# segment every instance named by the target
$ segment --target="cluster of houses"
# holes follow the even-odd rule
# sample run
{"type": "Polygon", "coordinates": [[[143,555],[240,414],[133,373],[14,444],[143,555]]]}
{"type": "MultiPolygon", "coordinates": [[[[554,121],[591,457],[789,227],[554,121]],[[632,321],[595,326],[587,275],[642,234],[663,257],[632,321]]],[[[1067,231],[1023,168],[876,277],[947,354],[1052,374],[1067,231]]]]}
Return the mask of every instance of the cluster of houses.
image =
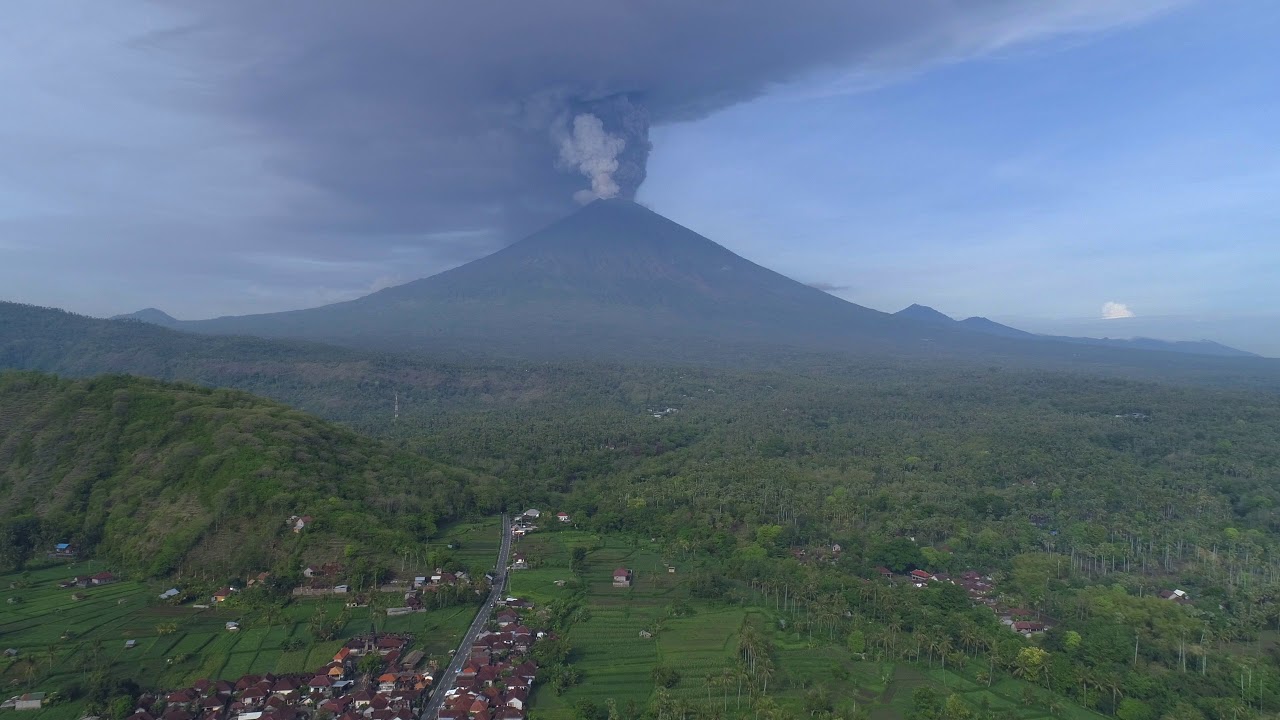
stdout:
{"type": "Polygon", "coordinates": [[[794,547],[790,549],[791,556],[802,564],[819,563],[833,564],[839,559],[843,551],[841,544],[834,544],[808,548],[794,547]]]}
{"type": "MultiPolygon", "coordinates": [[[[511,532],[514,537],[520,537],[535,531],[539,528],[536,523],[540,520],[542,513],[539,509],[529,509],[514,518],[511,532]]],[[[556,520],[561,523],[569,523],[573,520],[567,512],[561,511],[555,514],[556,520]]]]}
{"type": "MultiPolygon", "coordinates": [[[[990,576],[971,570],[964,572],[956,579],[945,573],[931,573],[922,569],[916,569],[905,575],[907,581],[917,588],[923,588],[932,583],[949,583],[961,586],[974,604],[988,607],[1000,618],[1001,622],[1015,632],[1028,637],[1045,631],[1050,626],[1042,619],[1036,619],[1036,615],[1033,611],[1021,608],[1009,608],[1002,606],[996,598],[994,581],[990,576]]],[[[879,567],[875,569],[882,578],[889,580],[895,580],[894,574],[889,568],[879,567]]]]}
{"type": "Polygon", "coordinates": [[[350,586],[342,581],[345,577],[345,567],[338,562],[330,562],[319,565],[308,565],[301,571],[305,579],[304,584],[293,589],[293,594],[300,596],[311,596],[341,594],[350,593],[350,586]]]}
{"type": "Polygon", "coordinates": [[[142,698],[139,704],[147,709],[138,709],[127,720],[309,720],[318,716],[330,717],[336,720],[417,720],[433,683],[433,672],[416,670],[424,655],[418,650],[404,655],[411,638],[398,635],[369,635],[354,639],[341,648],[330,663],[309,675],[245,675],[235,681],[201,679],[189,687],[175,690],[163,696],[142,698]],[[362,676],[355,670],[361,658],[376,653],[382,657],[384,670],[376,676],[362,676]]]}
{"type": "Polygon", "coordinates": [[[440,720],[526,720],[529,697],[538,669],[531,655],[532,645],[547,634],[532,630],[526,626],[518,610],[532,610],[532,603],[509,597],[493,620],[489,629],[479,635],[471,647],[467,661],[457,676],[453,687],[448,689],[438,716],[440,720]]]}
{"type": "Polygon", "coordinates": [[[996,611],[1000,618],[1001,623],[1018,633],[1028,637],[1035,634],[1041,633],[1048,629],[1049,625],[1041,619],[1036,619],[1038,614],[1031,610],[1023,608],[998,608],[996,611]]]}
{"type": "Polygon", "coordinates": [[[486,594],[492,576],[486,575],[484,580],[476,584],[466,572],[460,571],[455,573],[436,568],[430,575],[414,577],[411,587],[401,585],[397,590],[403,588],[404,606],[387,609],[387,615],[392,616],[404,615],[415,612],[423,612],[427,610],[427,595],[452,587],[463,588],[474,587],[476,595],[486,594]]]}

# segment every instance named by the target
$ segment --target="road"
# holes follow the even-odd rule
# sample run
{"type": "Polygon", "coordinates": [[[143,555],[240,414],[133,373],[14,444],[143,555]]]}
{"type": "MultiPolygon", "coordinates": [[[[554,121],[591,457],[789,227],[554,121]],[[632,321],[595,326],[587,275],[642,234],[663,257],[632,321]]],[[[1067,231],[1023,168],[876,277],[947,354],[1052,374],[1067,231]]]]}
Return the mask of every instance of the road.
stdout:
{"type": "Polygon", "coordinates": [[[433,692],[431,698],[423,710],[420,720],[435,720],[444,701],[447,691],[453,688],[457,675],[469,658],[471,647],[488,622],[498,601],[505,597],[508,561],[512,536],[509,516],[502,515],[502,537],[495,575],[490,594],[461,641],[450,663],[442,674],[433,682],[433,692]]]}

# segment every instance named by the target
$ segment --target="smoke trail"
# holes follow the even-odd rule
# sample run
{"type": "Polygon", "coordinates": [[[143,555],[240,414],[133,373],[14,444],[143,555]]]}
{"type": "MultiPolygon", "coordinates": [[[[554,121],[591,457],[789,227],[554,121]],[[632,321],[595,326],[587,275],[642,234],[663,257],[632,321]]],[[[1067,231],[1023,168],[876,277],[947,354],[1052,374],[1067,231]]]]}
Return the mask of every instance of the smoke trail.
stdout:
{"type": "Polygon", "coordinates": [[[580,114],[573,118],[570,129],[558,128],[556,134],[560,136],[559,145],[559,155],[561,166],[577,170],[590,180],[590,190],[580,190],[574,194],[574,199],[583,204],[595,199],[615,198],[619,192],[619,187],[613,177],[619,166],[618,157],[627,144],[623,138],[606,132],[602,121],[593,114],[580,114]]]}

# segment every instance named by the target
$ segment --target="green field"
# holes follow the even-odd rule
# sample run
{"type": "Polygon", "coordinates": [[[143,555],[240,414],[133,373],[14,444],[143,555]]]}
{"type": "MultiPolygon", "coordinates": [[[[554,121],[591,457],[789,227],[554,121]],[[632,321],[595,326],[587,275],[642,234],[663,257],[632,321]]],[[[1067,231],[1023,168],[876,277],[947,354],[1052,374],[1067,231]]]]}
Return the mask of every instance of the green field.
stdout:
{"type": "MultiPolygon", "coordinates": [[[[104,568],[86,562],[0,576],[4,602],[0,607],[0,647],[17,649],[18,657],[0,659],[0,683],[10,695],[25,691],[58,691],[74,695],[85,686],[92,673],[105,670],[118,677],[131,677],[145,688],[170,689],[187,685],[199,678],[234,678],[247,673],[311,672],[329,662],[346,637],[370,631],[374,624],[368,608],[343,608],[347,598],[295,601],[270,620],[233,607],[218,606],[206,609],[163,604],[156,596],[170,585],[124,581],[99,587],[60,589],[58,583],[73,576],[100,571],[104,568]],[[337,640],[315,641],[309,629],[310,618],[322,608],[333,618],[345,611],[350,617],[337,640]],[[228,620],[242,623],[237,633],[225,630],[228,620]],[[125,649],[127,640],[136,640],[136,647],[125,649]],[[285,650],[291,640],[300,647],[285,650]]],[[[441,661],[451,654],[476,613],[475,604],[395,617],[378,617],[378,630],[414,633],[416,648],[441,661]]],[[[427,548],[426,554],[438,549],[480,574],[493,567],[499,546],[499,521],[495,519],[449,526],[427,548]]],[[[79,702],[22,715],[33,718],[77,718],[84,710],[79,702]]],[[[397,600],[390,596],[386,604],[395,605],[397,600]]]]}
{"type": "MultiPolygon", "coordinates": [[[[558,696],[550,685],[536,686],[531,715],[536,720],[572,720],[578,702],[589,701],[601,705],[611,698],[624,713],[630,702],[642,712],[654,698],[653,668],[663,664],[678,671],[681,680],[667,692],[695,712],[749,713],[750,697],[737,698],[737,684],[720,676],[736,664],[740,627],[748,621],[772,641],[775,670],[768,694],[782,710],[802,716],[806,692],[824,687],[838,710],[866,709],[874,720],[902,720],[911,708],[913,691],[922,686],[932,687],[943,696],[957,694],[976,711],[985,706],[991,712],[1005,711],[1023,720],[1050,718],[1047,696],[1034,687],[1036,702],[1024,705],[1025,682],[1006,677],[989,689],[973,681],[982,664],[956,672],[907,664],[856,660],[841,645],[780,628],[779,617],[773,610],[690,598],[685,582],[687,566],[670,575],[658,547],[646,540],[617,536],[601,536],[573,530],[558,530],[525,536],[512,549],[526,555],[533,569],[512,572],[510,594],[531,599],[541,605],[574,593],[570,561],[572,547],[589,549],[583,574],[589,618],[573,625],[567,636],[572,648],[571,660],[581,675],[581,683],[558,696]],[[636,571],[633,588],[612,587],[612,572],[618,566],[636,571]],[[672,617],[674,606],[686,607],[690,614],[672,617]],[[654,633],[651,639],[641,638],[641,630],[654,633]]],[[[1098,719],[1100,715],[1063,701],[1061,716],[1077,720],[1098,719]]]]}

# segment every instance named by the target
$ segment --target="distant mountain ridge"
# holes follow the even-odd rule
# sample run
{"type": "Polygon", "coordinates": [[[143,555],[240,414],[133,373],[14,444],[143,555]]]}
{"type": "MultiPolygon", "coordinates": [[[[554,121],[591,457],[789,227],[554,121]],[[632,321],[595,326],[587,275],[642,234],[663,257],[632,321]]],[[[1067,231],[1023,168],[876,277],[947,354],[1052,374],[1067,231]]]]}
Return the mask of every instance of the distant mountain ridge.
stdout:
{"type": "Polygon", "coordinates": [[[1260,358],[1257,354],[1227,346],[1210,340],[1188,341],[1171,341],[1138,337],[1130,339],[1101,338],[1037,335],[995,322],[983,317],[970,317],[963,320],[956,320],[932,308],[918,304],[914,304],[897,312],[895,316],[908,317],[946,327],[961,327],[975,332],[1004,337],[1049,340],[1066,343],[1111,347],[1123,349],[1136,349],[1223,357],[1260,358]]]}
{"type": "MultiPolygon", "coordinates": [[[[956,322],[926,307],[892,315],[851,303],[750,262],[709,239],[633,202],[602,199],[502,250],[459,267],[351,301],[303,310],[182,322],[156,311],[134,314],[132,318],[199,333],[305,340],[369,350],[528,360],[656,361],[729,363],[753,353],[835,352],[883,356],[1044,357],[1073,358],[1079,353],[1066,345],[1016,331],[956,322]]],[[[1162,346],[1120,346],[1116,348],[1168,350],[1162,346]]]]}
{"type": "Polygon", "coordinates": [[[113,316],[108,319],[115,320],[133,320],[171,328],[177,327],[181,322],[161,310],[154,308],[146,308],[132,313],[113,316]]]}

